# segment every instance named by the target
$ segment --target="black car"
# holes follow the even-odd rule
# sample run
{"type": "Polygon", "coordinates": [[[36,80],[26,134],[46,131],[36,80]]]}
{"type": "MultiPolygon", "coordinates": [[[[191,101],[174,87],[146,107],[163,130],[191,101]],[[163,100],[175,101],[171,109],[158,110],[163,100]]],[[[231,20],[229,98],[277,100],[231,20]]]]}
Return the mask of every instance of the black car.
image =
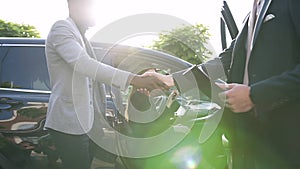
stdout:
{"type": "MultiPolygon", "coordinates": [[[[45,120],[48,100],[51,92],[49,78],[44,50],[45,46],[45,40],[41,39],[3,38],[0,41],[0,134],[0,165],[2,169],[13,168],[19,168],[32,165],[32,154],[42,154],[47,156],[50,163],[54,164],[58,158],[47,131],[43,128],[45,120]]],[[[103,62],[132,72],[136,72],[140,70],[138,67],[132,66],[132,64],[139,65],[146,69],[154,67],[169,73],[188,68],[191,64],[170,55],[161,52],[145,49],[118,45],[112,48],[110,44],[97,43],[93,43],[93,45],[96,55],[101,58],[103,62]]],[[[118,121],[115,106],[110,94],[110,89],[108,85],[107,97],[108,103],[108,110],[105,114],[106,118],[112,126],[118,121]]]]}
{"type": "MultiPolygon", "coordinates": [[[[48,101],[51,91],[45,55],[45,39],[0,38],[0,169],[33,168],[53,168],[57,167],[57,159],[59,158],[48,134],[44,127],[48,101]],[[48,164],[36,164],[33,162],[43,157],[47,158],[48,164]]],[[[158,163],[163,163],[175,158],[177,152],[186,146],[196,150],[190,160],[183,161],[177,160],[177,167],[186,168],[186,165],[195,165],[191,167],[205,168],[209,167],[214,168],[226,168],[227,164],[226,153],[221,143],[220,133],[216,134],[205,144],[199,146],[198,139],[199,133],[206,118],[210,115],[205,112],[199,112],[199,116],[195,126],[189,131],[186,138],[179,144],[169,151],[151,158],[137,159],[133,159],[122,157],[118,158],[116,168],[138,168],[139,165],[152,164],[151,168],[159,168],[158,163]],[[202,164],[198,164],[201,158],[202,164]]],[[[164,73],[170,73],[185,69],[193,65],[187,62],[165,53],[147,49],[118,45],[114,45],[102,43],[91,43],[99,60],[115,67],[136,73],[140,72],[142,67],[143,69],[154,68],[158,69],[164,73]]],[[[118,128],[122,123],[126,123],[119,115],[116,107],[113,93],[116,91],[107,85],[107,97],[108,104],[107,111],[104,115],[109,124],[114,128],[118,128]]],[[[238,32],[230,11],[225,1],[222,12],[223,16],[221,20],[222,40],[223,48],[227,47],[225,26],[226,24],[233,39],[238,32]]],[[[99,148],[97,157],[103,161],[114,162],[116,156],[108,153],[99,148]]],[[[175,118],[174,111],[172,115],[167,120],[175,118]]],[[[108,135],[113,132],[106,129],[108,135]]],[[[161,165],[165,167],[170,167],[167,165],[161,165]]]]}

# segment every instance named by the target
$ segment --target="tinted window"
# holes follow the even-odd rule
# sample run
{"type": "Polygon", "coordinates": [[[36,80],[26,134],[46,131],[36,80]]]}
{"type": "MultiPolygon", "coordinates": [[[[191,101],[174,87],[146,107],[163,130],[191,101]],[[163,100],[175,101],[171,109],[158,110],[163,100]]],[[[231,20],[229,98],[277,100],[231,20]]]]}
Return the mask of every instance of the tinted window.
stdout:
{"type": "Polygon", "coordinates": [[[50,90],[49,83],[49,77],[46,62],[44,47],[34,46],[29,46],[27,47],[8,47],[4,55],[1,56],[0,79],[2,89],[3,88],[18,88],[22,89],[43,90],[50,90]]]}

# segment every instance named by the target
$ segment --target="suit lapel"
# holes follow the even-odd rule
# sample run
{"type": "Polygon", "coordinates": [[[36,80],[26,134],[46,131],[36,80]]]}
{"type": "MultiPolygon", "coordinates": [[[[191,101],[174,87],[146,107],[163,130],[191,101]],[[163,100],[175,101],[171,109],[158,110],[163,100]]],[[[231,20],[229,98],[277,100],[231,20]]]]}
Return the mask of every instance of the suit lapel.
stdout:
{"type": "Polygon", "coordinates": [[[83,37],[82,37],[80,32],[77,26],[73,20],[72,18],[68,17],[67,20],[72,26],[74,31],[75,31],[76,36],[80,39],[82,45],[84,46],[85,44],[84,45],[84,41],[83,37]]]}
{"type": "Polygon", "coordinates": [[[266,15],[267,11],[269,8],[272,1],[273,0],[265,0],[265,1],[262,8],[256,21],[255,27],[254,30],[254,35],[252,41],[251,50],[252,52],[252,49],[257,39],[257,37],[263,22],[266,15]]]}
{"type": "Polygon", "coordinates": [[[85,41],[84,45],[85,43],[85,48],[87,52],[90,56],[92,58],[97,60],[96,56],[93,49],[91,44],[90,43],[87,38],[84,37],[84,43],[85,41]]]}
{"type": "Polygon", "coordinates": [[[242,29],[238,35],[236,39],[235,44],[233,50],[231,61],[230,70],[230,76],[228,77],[228,81],[231,82],[238,83],[242,83],[243,81],[243,74],[241,73],[237,73],[235,72],[240,72],[244,70],[245,65],[246,53],[246,49],[248,30],[248,26],[249,16],[247,16],[242,29]]]}
{"type": "Polygon", "coordinates": [[[85,38],[83,34],[82,36],[77,26],[73,20],[73,19],[69,17],[68,19],[67,17],[67,21],[69,21],[73,27],[73,29],[74,29],[77,36],[80,40],[82,45],[85,49],[91,58],[97,59],[96,58],[96,56],[89,41],[88,41],[86,37],[85,38]]]}

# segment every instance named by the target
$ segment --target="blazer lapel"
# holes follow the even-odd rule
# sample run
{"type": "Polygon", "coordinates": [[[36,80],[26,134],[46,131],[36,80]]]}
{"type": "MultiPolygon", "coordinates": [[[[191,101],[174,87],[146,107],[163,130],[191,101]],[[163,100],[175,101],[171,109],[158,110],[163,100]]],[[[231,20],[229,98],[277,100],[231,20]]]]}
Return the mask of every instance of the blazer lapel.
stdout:
{"type": "Polygon", "coordinates": [[[89,54],[91,58],[97,59],[95,54],[90,43],[85,36],[84,38],[83,35],[82,36],[77,26],[73,20],[72,18],[68,17],[67,20],[68,21],[70,22],[72,26],[75,31],[76,35],[80,40],[82,45],[89,54]]]}
{"type": "Polygon", "coordinates": [[[273,0],[265,0],[265,1],[262,8],[256,21],[255,27],[254,30],[254,34],[251,44],[252,42],[251,48],[251,52],[252,50],[252,49],[257,39],[258,34],[260,30],[262,24],[266,15],[267,11],[269,8],[272,1],[273,0]]]}
{"type": "Polygon", "coordinates": [[[73,30],[74,30],[76,35],[80,40],[82,45],[84,46],[85,44],[84,45],[84,41],[83,37],[82,37],[80,32],[77,26],[73,20],[72,18],[68,17],[67,20],[72,26],[73,30]]]}
{"type": "Polygon", "coordinates": [[[97,60],[96,55],[93,49],[91,44],[90,43],[87,38],[84,37],[85,47],[85,48],[87,52],[90,56],[92,58],[97,60]]]}

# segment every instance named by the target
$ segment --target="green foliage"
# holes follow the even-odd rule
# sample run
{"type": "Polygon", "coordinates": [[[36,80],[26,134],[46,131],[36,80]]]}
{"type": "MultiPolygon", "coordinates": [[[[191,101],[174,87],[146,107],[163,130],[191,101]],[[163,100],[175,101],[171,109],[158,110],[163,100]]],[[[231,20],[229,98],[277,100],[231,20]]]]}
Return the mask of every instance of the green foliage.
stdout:
{"type": "Polygon", "coordinates": [[[210,35],[208,31],[208,27],[201,24],[197,24],[190,26],[185,26],[175,29],[171,31],[166,31],[159,34],[159,39],[155,41],[150,47],[152,49],[162,51],[178,57],[189,62],[193,64],[200,64],[204,62],[211,56],[212,52],[207,49],[206,45],[209,39],[210,35]]]}
{"type": "Polygon", "coordinates": [[[0,19],[0,37],[18,37],[35,38],[39,38],[40,36],[40,34],[35,27],[27,24],[20,24],[11,22],[7,22],[0,19]]]}

